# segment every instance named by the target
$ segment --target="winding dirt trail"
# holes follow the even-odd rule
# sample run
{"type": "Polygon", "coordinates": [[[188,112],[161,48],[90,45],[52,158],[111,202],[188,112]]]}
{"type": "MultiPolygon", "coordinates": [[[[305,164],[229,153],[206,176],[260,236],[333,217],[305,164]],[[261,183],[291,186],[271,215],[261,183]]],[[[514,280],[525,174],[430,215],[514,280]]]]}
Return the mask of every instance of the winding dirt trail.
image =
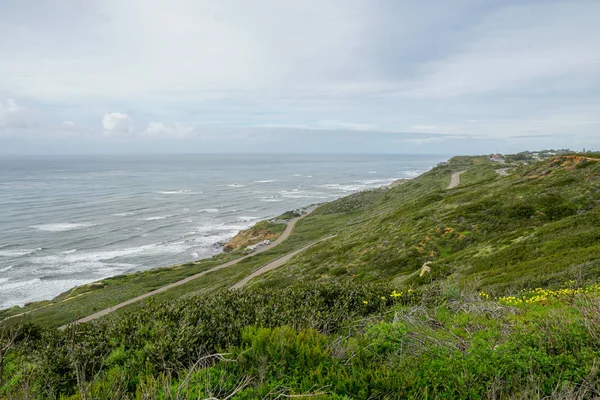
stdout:
{"type": "Polygon", "coordinates": [[[231,286],[231,289],[237,289],[241,288],[247,284],[250,280],[256,277],[279,267],[283,265],[296,255],[311,247],[316,244],[334,237],[337,235],[333,235],[328,237],[318,240],[310,244],[283,256],[265,265],[242,280],[231,286]]]}
{"type": "Polygon", "coordinates": [[[453,172],[451,176],[451,181],[447,189],[452,189],[456,187],[460,184],[460,175],[467,171],[456,171],[458,172],[453,172]]]}
{"type": "MultiPolygon", "coordinates": [[[[214,267],[186,278],[159,288],[121,303],[94,313],[63,326],[57,329],[64,329],[74,323],[84,323],[107,315],[121,308],[170,289],[187,283],[191,281],[207,274],[213,272],[229,267],[255,255],[273,248],[288,238],[292,231],[295,225],[300,219],[304,218],[312,213],[316,207],[312,207],[303,215],[289,221],[286,228],[277,240],[273,241],[271,245],[258,248],[256,251],[251,254],[247,255],[214,267]]],[[[313,245],[319,242],[319,240],[294,252],[287,254],[292,256],[313,245]]],[[[286,255],[268,264],[268,266],[286,257],[286,255]]],[[[263,269],[264,267],[254,273],[255,274],[263,269]]]]}

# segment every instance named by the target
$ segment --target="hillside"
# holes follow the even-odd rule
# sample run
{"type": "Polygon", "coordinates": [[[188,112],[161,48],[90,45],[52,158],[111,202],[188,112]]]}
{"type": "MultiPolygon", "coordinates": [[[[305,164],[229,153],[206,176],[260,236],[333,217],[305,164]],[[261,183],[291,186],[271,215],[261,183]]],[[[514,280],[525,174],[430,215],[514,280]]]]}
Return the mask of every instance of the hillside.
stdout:
{"type": "Polygon", "coordinates": [[[227,252],[239,249],[245,249],[249,246],[254,245],[263,241],[268,240],[272,241],[278,238],[285,228],[285,223],[279,222],[262,221],[247,229],[241,231],[224,245],[223,249],[227,252]]]}
{"type": "Polygon", "coordinates": [[[351,226],[340,230],[335,238],[302,254],[286,267],[273,272],[262,284],[266,286],[278,285],[283,286],[299,279],[308,281],[333,279],[371,281],[392,279],[399,284],[421,285],[442,280],[487,291],[499,295],[528,287],[561,285],[565,280],[576,278],[581,284],[596,279],[600,274],[600,164],[598,159],[574,156],[563,156],[529,166],[516,166],[506,177],[494,172],[499,167],[483,158],[454,158],[448,166],[438,167],[406,185],[384,192],[362,193],[338,200],[319,208],[316,213],[323,215],[344,215],[350,208],[361,209],[361,215],[351,226]],[[451,170],[465,170],[458,188],[451,190],[445,189],[451,170]],[[417,273],[427,261],[432,273],[418,279],[417,273]]]}
{"type": "Polygon", "coordinates": [[[0,312],[0,318],[21,314],[0,327],[0,398],[90,398],[145,399],[232,398],[241,399],[303,397],[330,399],[427,398],[540,398],[585,399],[600,396],[600,240],[600,159],[588,154],[556,156],[533,164],[499,164],[484,157],[456,157],[413,180],[394,187],[361,192],[318,207],[311,215],[299,221],[288,239],[269,250],[122,309],[100,320],[59,330],[51,328],[241,256],[240,249],[196,263],[108,279],[97,284],[71,290],[52,301],[0,312]],[[330,235],[334,236],[299,253],[283,266],[254,279],[242,290],[227,289],[271,261],[330,235]],[[464,171],[456,188],[448,189],[452,172],[464,171]]]}

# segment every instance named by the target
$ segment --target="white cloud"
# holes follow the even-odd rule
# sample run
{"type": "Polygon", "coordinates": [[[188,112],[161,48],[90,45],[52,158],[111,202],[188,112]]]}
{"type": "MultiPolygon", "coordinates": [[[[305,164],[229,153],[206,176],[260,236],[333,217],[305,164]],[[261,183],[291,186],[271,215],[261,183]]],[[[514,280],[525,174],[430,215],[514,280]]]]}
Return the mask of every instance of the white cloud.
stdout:
{"type": "Polygon", "coordinates": [[[421,78],[413,82],[408,82],[400,94],[417,97],[447,97],[505,91],[539,90],[540,85],[548,90],[557,89],[568,90],[569,86],[578,85],[582,75],[597,81],[600,64],[600,33],[596,16],[600,10],[596,2],[554,2],[542,7],[533,3],[503,8],[477,23],[463,49],[446,57],[420,65],[421,78]]]}
{"type": "Polygon", "coordinates": [[[15,100],[9,98],[6,104],[0,102],[0,127],[5,129],[10,128],[22,128],[31,125],[32,121],[32,117],[31,113],[19,106],[15,100]]]}
{"type": "Polygon", "coordinates": [[[117,112],[109,113],[104,115],[102,122],[103,129],[106,136],[122,135],[129,134],[133,132],[133,127],[132,120],[129,115],[117,112]]]}
{"type": "Polygon", "coordinates": [[[193,134],[194,128],[186,124],[178,123],[167,124],[159,122],[150,122],[146,130],[142,132],[142,135],[155,138],[172,138],[181,139],[189,137],[193,134]]]}
{"type": "MultiPolygon", "coordinates": [[[[600,1],[525,1],[461,0],[457,2],[424,1],[306,0],[262,0],[257,2],[244,0],[102,0],[96,1],[66,0],[60,2],[42,1],[33,8],[22,2],[0,2],[0,23],[7,35],[0,43],[0,76],[12,78],[0,81],[0,95],[32,104],[47,117],[47,126],[58,126],[58,121],[71,120],[94,125],[110,106],[135,115],[137,130],[128,114],[114,113],[104,115],[101,128],[105,135],[131,135],[140,139],[205,137],[207,128],[194,133],[192,126],[232,127],[240,130],[251,126],[417,133],[426,138],[435,133],[477,135],[500,138],[518,134],[562,132],[587,138],[596,136],[598,125],[591,110],[582,124],[572,109],[597,110],[600,103],[600,26],[596,21],[600,11],[600,1]],[[158,20],[170,29],[156,29],[158,20]]],[[[15,102],[0,106],[0,128],[27,123],[29,119],[15,102]]]]}

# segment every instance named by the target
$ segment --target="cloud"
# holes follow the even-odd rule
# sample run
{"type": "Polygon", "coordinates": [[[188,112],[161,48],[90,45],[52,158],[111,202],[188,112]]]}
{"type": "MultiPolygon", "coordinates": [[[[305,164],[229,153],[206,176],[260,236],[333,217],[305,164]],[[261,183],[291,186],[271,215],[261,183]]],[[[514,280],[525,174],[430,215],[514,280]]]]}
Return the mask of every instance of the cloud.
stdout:
{"type": "Polygon", "coordinates": [[[191,136],[194,131],[193,127],[185,124],[179,123],[166,124],[159,122],[150,122],[146,130],[141,133],[144,136],[155,138],[170,138],[183,139],[191,136]]]}
{"type": "Polygon", "coordinates": [[[117,112],[105,114],[102,120],[103,131],[106,136],[127,135],[132,133],[133,129],[132,120],[129,115],[117,112]]]}
{"type": "Polygon", "coordinates": [[[8,129],[9,128],[23,128],[32,125],[32,114],[17,104],[17,102],[12,99],[8,99],[6,104],[0,102],[0,128],[8,129]]]}
{"type": "MultiPolygon", "coordinates": [[[[242,130],[251,127],[281,127],[323,130],[328,136],[339,130],[360,132],[366,143],[374,132],[414,132],[426,139],[437,133],[507,139],[516,135],[561,135],[583,141],[595,140],[600,124],[594,116],[600,109],[600,26],[596,21],[600,11],[599,1],[481,0],[436,1],[358,0],[266,0],[252,3],[245,0],[146,0],[60,1],[41,0],[33,7],[21,2],[0,2],[0,23],[7,35],[0,43],[0,76],[12,78],[0,81],[0,96],[35,106],[46,126],[56,126],[62,121],[77,121],[84,126],[95,126],[107,109],[128,111],[105,114],[101,128],[88,134],[112,136],[127,135],[139,142],[156,138],[203,138],[216,128],[236,128],[246,142],[263,140],[261,135],[249,135],[242,130]],[[169,29],[156,30],[156,20],[168,25],[169,29]]],[[[1,104],[0,130],[30,121],[17,104],[1,104]]]]}

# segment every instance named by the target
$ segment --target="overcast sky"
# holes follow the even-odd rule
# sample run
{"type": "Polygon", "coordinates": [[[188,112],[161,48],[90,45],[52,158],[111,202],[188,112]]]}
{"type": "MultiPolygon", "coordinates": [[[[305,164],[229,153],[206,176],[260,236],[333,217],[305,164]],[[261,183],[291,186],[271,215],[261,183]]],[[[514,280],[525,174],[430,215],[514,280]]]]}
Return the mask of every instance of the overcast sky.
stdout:
{"type": "Polygon", "coordinates": [[[466,154],[546,148],[600,148],[600,1],[446,0],[425,1],[373,0],[1,0],[0,5],[0,153],[244,152],[361,152],[466,154]]]}

